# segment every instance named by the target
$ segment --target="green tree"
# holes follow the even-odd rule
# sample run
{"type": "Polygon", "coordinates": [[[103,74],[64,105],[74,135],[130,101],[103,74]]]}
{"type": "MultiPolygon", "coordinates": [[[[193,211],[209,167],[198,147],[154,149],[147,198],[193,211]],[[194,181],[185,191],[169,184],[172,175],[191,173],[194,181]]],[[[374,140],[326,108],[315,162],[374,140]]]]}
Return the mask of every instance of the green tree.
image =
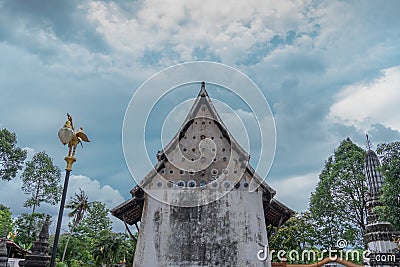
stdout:
{"type": "MultiPolygon", "coordinates": [[[[319,180],[315,192],[311,193],[310,208],[311,215],[314,219],[317,232],[316,239],[317,244],[325,248],[330,248],[335,246],[337,241],[348,235],[347,233],[352,229],[351,225],[347,222],[343,221],[343,212],[345,208],[343,207],[342,203],[336,203],[336,193],[333,184],[333,157],[329,157],[325,164],[325,167],[319,176],[319,180]]],[[[344,239],[349,239],[349,236],[344,239]]]]}
{"type": "MultiPolygon", "coordinates": [[[[61,259],[63,252],[61,248],[66,248],[65,261],[70,267],[74,264],[79,264],[82,266],[86,266],[90,265],[99,266],[103,264],[108,264],[117,263],[126,259],[132,262],[135,249],[135,243],[125,234],[112,232],[112,223],[109,217],[109,212],[104,203],[96,201],[97,202],[89,202],[86,213],[80,223],[76,225],[75,230],[72,234],[65,234],[61,235],[59,243],[59,249],[56,256],[61,259]],[[68,238],[69,245],[66,246],[68,238]]],[[[75,207],[81,201],[71,201],[71,207],[75,207]]],[[[81,193],[75,195],[74,199],[82,199],[81,193]]],[[[72,228],[73,220],[70,225],[72,228]]]]}
{"type": "Polygon", "coordinates": [[[24,150],[16,146],[17,142],[16,135],[6,129],[1,129],[0,132],[0,178],[3,180],[8,181],[14,178],[17,174],[18,170],[22,170],[22,164],[26,158],[27,152],[24,150]]]}
{"type": "Polygon", "coordinates": [[[25,207],[32,207],[32,214],[34,214],[37,207],[43,202],[55,205],[59,201],[61,194],[61,186],[59,185],[60,181],[61,172],[59,167],[54,165],[52,160],[44,151],[35,154],[31,161],[27,162],[25,169],[22,175],[23,183],[22,189],[25,193],[31,195],[24,204],[25,207]]]}
{"type": "Polygon", "coordinates": [[[382,192],[381,199],[383,206],[376,209],[378,213],[382,219],[391,222],[395,229],[400,231],[400,142],[393,142],[391,143],[378,145],[377,152],[381,160],[382,164],[381,168],[384,179],[384,183],[382,188],[382,192]]]}
{"type": "MultiPolygon", "coordinates": [[[[312,219],[311,215],[309,211],[298,214],[291,218],[282,226],[278,228],[275,232],[269,239],[269,245],[270,249],[276,251],[283,250],[288,252],[294,250],[299,252],[299,255],[301,255],[302,251],[306,249],[308,250],[314,248],[316,232],[313,217],[312,219]]],[[[274,261],[278,261],[276,258],[274,261]]]]}
{"type": "MultiPolygon", "coordinates": [[[[68,234],[62,234],[59,240],[59,244],[57,252],[57,258],[61,258],[63,253],[63,248],[67,248],[65,255],[65,262],[70,266],[102,266],[103,264],[110,266],[114,263],[119,263],[125,261],[132,264],[136,246],[136,242],[126,234],[112,232],[112,223],[109,217],[108,209],[106,208],[104,203],[98,202],[89,202],[86,214],[81,221],[76,227],[72,235],[68,234]],[[69,245],[66,244],[69,238],[69,245]]],[[[79,193],[72,199],[78,199],[79,193]]],[[[79,201],[71,201],[70,203],[74,202],[78,205],[79,201]]],[[[73,222],[69,224],[72,226],[73,222]]]]}
{"type": "Polygon", "coordinates": [[[105,265],[115,264],[128,260],[129,264],[133,262],[133,257],[136,244],[132,239],[130,239],[128,235],[121,233],[114,233],[110,231],[102,231],[99,236],[99,238],[94,240],[94,244],[92,252],[94,258],[97,266],[105,265]]]}
{"type": "Polygon", "coordinates": [[[350,244],[357,245],[362,245],[363,241],[362,237],[365,229],[366,217],[366,210],[365,197],[367,192],[367,188],[365,184],[364,165],[365,151],[347,138],[341,142],[339,146],[334,153],[326,162],[324,168],[319,176],[319,180],[315,192],[311,193],[310,204],[310,208],[311,214],[315,221],[317,226],[318,240],[319,245],[330,248],[335,247],[336,243],[339,239],[346,239],[350,244]]]}
{"type": "MultiPolygon", "coordinates": [[[[72,236],[68,234],[61,234],[57,251],[57,258],[61,258],[64,250],[63,248],[67,247],[66,253],[66,257],[65,261],[70,267],[74,262],[74,264],[79,263],[79,266],[88,266],[95,261],[92,254],[92,250],[94,241],[86,235],[79,235],[73,234],[72,236]],[[66,247],[66,243],[69,238],[69,245],[66,247]]],[[[51,244],[51,240],[50,241],[51,244]]]]}
{"type": "Polygon", "coordinates": [[[13,225],[12,214],[9,208],[1,204],[0,205],[0,237],[3,236],[4,233],[8,234],[8,233],[13,231],[13,225]]]}
{"type": "Polygon", "coordinates": [[[30,249],[34,241],[37,240],[39,234],[46,217],[46,215],[42,213],[36,213],[30,214],[26,213],[22,213],[15,221],[16,235],[14,241],[22,247],[26,249],[30,249]]]}
{"type": "Polygon", "coordinates": [[[109,209],[106,208],[104,203],[97,201],[90,203],[87,214],[81,221],[81,222],[76,228],[75,232],[80,234],[86,235],[91,238],[95,239],[99,238],[102,231],[107,231],[111,232],[112,228],[112,222],[108,215],[109,215],[109,209]]]}
{"type": "MultiPolygon", "coordinates": [[[[126,263],[127,266],[132,266],[134,258],[136,247],[137,242],[129,236],[126,236],[125,241],[123,244],[123,247],[121,251],[120,250],[120,255],[119,257],[124,259],[126,263]]],[[[134,234],[137,239],[138,234],[137,232],[134,234]]]]}
{"type": "Polygon", "coordinates": [[[67,215],[73,220],[70,224],[70,233],[65,244],[63,254],[61,260],[62,261],[64,261],[66,252],[70,239],[78,224],[83,220],[84,216],[90,205],[89,200],[88,202],[88,197],[82,189],[79,189],[79,194],[75,193],[75,196],[70,199],[69,203],[67,203],[66,208],[72,209],[72,211],[67,215]]]}

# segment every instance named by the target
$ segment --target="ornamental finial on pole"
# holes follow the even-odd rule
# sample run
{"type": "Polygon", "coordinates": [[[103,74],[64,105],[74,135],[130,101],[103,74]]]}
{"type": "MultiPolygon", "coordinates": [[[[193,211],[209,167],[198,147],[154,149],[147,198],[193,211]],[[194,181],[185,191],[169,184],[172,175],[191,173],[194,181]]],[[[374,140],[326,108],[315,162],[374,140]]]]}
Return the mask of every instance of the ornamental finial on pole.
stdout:
{"type": "Polygon", "coordinates": [[[67,120],[62,128],[59,130],[58,135],[60,140],[64,145],[68,144],[69,149],[67,157],[65,157],[65,162],[66,160],[67,164],[66,170],[72,170],[72,165],[76,160],[75,156],[76,148],[79,143],[82,145],[82,142],[90,142],[90,141],[87,136],[83,131],[83,128],[80,128],[76,133],[73,124],[72,116],[68,113],[67,114],[67,120]]]}

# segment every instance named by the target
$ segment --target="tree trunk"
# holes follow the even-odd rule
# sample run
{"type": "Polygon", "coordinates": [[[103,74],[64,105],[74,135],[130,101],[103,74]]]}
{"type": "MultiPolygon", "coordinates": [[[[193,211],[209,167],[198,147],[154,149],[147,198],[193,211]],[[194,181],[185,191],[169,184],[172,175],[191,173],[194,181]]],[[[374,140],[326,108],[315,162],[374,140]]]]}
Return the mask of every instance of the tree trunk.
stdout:
{"type": "Polygon", "coordinates": [[[61,260],[61,262],[64,262],[64,260],[66,252],[70,239],[72,235],[72,231],[69,235],[64,248],[63,253],[61,260]]]}
{"type": "Polygon", "coordinates": [[[72,238],[72,233],[73,233],[76,226],[76,223],[74,223],[74,225],[72,227],[69,235],[64,248],[63,253],[61,260],[61,262],[64,262],[66,252],[71,236],[72,238]]]}
{"type": "Polygon", "coordinates": [[[40,187],[40,181],[41,183],[40,179],[39,179],[36,191],[34,204],[33,205],[32,215],[34,214],[36,207],[39,193],[40,187]]]}

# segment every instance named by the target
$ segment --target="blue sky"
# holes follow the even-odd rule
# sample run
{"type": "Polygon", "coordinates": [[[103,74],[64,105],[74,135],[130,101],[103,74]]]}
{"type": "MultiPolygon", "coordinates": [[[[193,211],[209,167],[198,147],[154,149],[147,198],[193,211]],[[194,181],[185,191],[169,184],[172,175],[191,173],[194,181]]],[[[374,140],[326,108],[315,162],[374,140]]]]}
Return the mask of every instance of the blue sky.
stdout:
{"type": "MultiPolygon", "coordinates": [[[[61,168],[65,167],[63,160],[67,150],[58,142],[57,131],[64,124],[66,112],[72,113],[76,127],[83,127],[93,142],[78,149],[69,191],[71,195],[80,187],[88,191],[90,200],[103,200],[111,208],[129,197],[129,191],[134,185],[125,163],[121,141],[122,127],[125,111],[134,92],[147,78],[169,66],[187,61],[206,60],[227,64],[246,74],[259,86],[270,105],[275,119],[277,134],[276,156],[267,180],[277,191],[277,198],[296,211],[307,209],[309,196],[315,185],[325,161],[342,139],[349,137],[361,146],[365,146],[365,132],[369,133],[374,144],[400,140],[400,114],[398,104],[400,100],[400,1],[274,1],[270,0],[228,1],[102,1],[0,0],[0,126],[16,132],[19,146],[28,148],[30,154],[45,150],[61,168]]],[[[25,197],[20,189],[20,178],[10,182],[0,182],[0,202],[10,206],[15,215],[28,210],[21,207],[25,197]]],[[[57,207],[42,206],[39,210],[55,215],[57,207]]],[[[186,95],[196,97],[199,90],[195,88],[186,95]]],[[[158,132],[154,131],[154,138],[147,141],[157,143],[158,132]]],[[[235,101],[227,97],[225,102],[234,106],[235,101]]],[[[214,96],[211,87],[208,95],[214,96]]],[[[215,95],[222,99],[215,88],[215,95]]]]}

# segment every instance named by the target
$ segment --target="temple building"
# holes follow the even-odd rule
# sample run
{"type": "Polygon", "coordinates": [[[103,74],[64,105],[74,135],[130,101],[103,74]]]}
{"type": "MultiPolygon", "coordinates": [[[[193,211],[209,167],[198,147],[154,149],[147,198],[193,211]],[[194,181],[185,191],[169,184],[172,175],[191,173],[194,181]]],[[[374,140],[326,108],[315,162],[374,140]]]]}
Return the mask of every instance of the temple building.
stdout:
{"type": "Polygon", "coordinates": [[[378,216],[374,211],[374,208],[383,205],[380,201],[381,189],[384,182],[382,175],[379,169],[380,165],[380,162],[375,152],[371,150],[371,146],[367,135],[368,149],[366,153],[364,166],[368,189],[368,193],[366,205],[367,207],[367,223],[364,237],[367,247],[371,254],[367,255],[367,261],[365,262],[366,266],[377,266],[381,267],[386,266],[399,266],[400,258],[399,252],[394,238],[400,234],[394,231],[393,226],[388,222],[380,220],[378,216]]]}
{"type": "Polygon", "coordinates": [[[126,226],[135,225],[138,229],[138,237],[133,266],[271,266],[270,259],[260,260],[256,254],[267,245],[267,225],[280,226],[295,213],[274,198],[276,192],[255,171],[249,164],[250,156],[237,142],[229,132],[219,116],[205,88],[205,83],[202,83],[200,93],[180,129],[167,146],[157,154],[157,163],[145,178],[130,191],[132,198],[111,210],[112,214],[124,222],[126,226]]]}

